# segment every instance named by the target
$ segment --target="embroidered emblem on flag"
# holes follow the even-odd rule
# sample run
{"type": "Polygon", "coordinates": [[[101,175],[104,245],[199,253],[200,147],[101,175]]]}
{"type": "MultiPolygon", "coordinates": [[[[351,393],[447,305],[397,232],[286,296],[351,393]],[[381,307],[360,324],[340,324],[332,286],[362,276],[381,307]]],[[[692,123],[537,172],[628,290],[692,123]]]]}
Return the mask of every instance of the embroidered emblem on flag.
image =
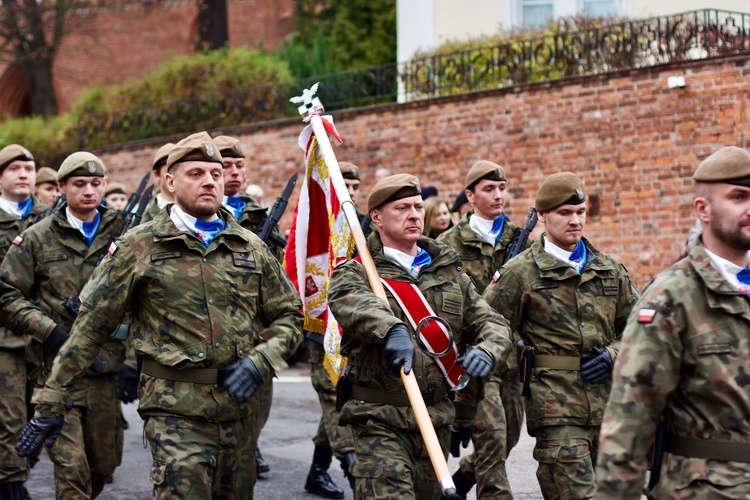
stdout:
{"type": "Polygon", "coordinates": [[[655,309],[643,308],[639,310],[637,318],[638,322],[644,324],[651,323],[655,317],[656,313],[655,309]]]}

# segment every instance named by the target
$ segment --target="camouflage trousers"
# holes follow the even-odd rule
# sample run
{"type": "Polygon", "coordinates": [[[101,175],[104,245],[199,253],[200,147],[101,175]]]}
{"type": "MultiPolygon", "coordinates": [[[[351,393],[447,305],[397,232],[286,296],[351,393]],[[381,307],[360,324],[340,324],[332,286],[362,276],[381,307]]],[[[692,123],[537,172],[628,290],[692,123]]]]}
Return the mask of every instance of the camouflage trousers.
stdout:
{"type": "Polygon", "coordinates": [[[150,478],[154,486],[153,499],[213,499],[217,500],[252,499],[256,476],[254,443],[256,415],[252,414],[243,419],[223,422],[211,422],[174,416],[149,416],[145,422],[144,433],[149,442],[153,459],[150,478]]]}
{"type": "MultiPolygon", "coordinates": [[[[441,498],[441,489],[419,431],[410,431],[394,428],[379,420],[370,419],[362,422],[356,422],[351,425],[353,431],[356,459],[350,471],[356,479],[355,499],[390,498],[404,500],[418,499],[435,500],[441,498]]],[[[450,431],[446,425],[435,429],[443,452],[446,457],[450,440],[450,431]]]]}
{"type": "Polygon", "coordinates": [[[324,367],[323,362],[324,351],[320,345],[311,341],[309,345],[309,360],[311,364],[311,382],[318,395],[322,411],[317,432],[313,439],[314,445],[332,450],[336,458],[341,460],[345,454],[354,451],[354,446],[351,428],[347,426],[338,426],[339,413],[336,409],[336,391],[324,367]]]}
{"type": "Polygon", "coordinates": [[[54,474],[56,498],[73,499],[85,499],[94,498],[102,492],[107,481],[121,460],[123,441],[123,431],[120,404],[117,395],[115,376],[85,377],[77,382],[78,389],[86,385],[86,400],[74,399],[74,406],[66,412],[63,428],[54,445],[46,451],[54,465],[54,474]]]}
{"type": "Polygon", "coordinates": [[[16,452],[15,447],[18,436],[25,426],[27,419],[27,366],[24,355],[24,349],[0,349],[0,482],[23,482],[27,480],[29,471],[25,460],[21,459],[16,452]]]}
{"type": "Polygon", "coordinates": [[[268,380],[264,381],[258,388],[256,392],[259,400],[259,409],[255,416],[255,431],[254,442],[256,447],[261,432],[269,417],[270,413],[273,396],[273,377],[269,377],[268,380]]]}
{"type": "Polygon", "coordinates": [[[465,477],[477,484],[477,498],[489,499],[512,498],[505,465],[506,459],[511,450],[518,442],[523,423],[524,409],[519,378],[515,375],[502,379],[492,377],[480,382],[479,400],[475,422],[475,428],[472,438],[474,445],[474,451],[460,460],[460,470],[465,477]]]}
{"type": "Polygon", "coordinates": [[[533,453],[534,458],[538,463],[537,476],[539,484],[545,499],[584,499],[595,498],[595,461],[598,449],[599,426],[550,426],[535,429],[536,444],[533,453]]]}

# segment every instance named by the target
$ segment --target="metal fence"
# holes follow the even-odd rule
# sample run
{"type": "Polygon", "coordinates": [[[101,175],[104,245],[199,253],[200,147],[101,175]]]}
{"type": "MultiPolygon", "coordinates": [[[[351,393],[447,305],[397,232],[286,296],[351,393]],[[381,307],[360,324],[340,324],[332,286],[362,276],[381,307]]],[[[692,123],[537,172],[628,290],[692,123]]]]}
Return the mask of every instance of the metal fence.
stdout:
{"type": "Polygon", "coordinates": [[[328,111],[389,102],[406,102],[472,91],[499,88],[521,83],[549,80],[568,76],[597,74],[619,69],[645,67],[678,61],[703,59],[726,54],[750,52],[750,14],[707,9],[666,16],[621,22],[574,32],[567,32],[417,59],[402,63],[388,64],[232,92],[208,95],[197,99],[171,101],[153,108],[130,110],[105,116],[90,116],[81,119],[78,125],[79,147],[86,148],[149,138],[272,120],[296,115],[296,109],[288,100],[316,82],[321,82],[318,94],[328,111]]]}

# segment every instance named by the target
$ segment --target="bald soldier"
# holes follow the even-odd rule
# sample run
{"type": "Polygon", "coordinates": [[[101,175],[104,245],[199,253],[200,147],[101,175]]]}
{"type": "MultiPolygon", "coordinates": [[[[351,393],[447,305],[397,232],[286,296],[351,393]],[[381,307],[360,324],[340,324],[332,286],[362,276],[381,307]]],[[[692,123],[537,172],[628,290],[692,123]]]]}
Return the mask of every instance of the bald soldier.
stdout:
{"type": "MultiPolygon", "coordinates": [[[[440,489],[398,373],[403,369],[406,373],[414,372],[443,451],[447,453],[454,408],[446,390],[446,374],[452,385],[462,385],[457,376],[485,377],[495,364],[504,364],[512,349],[509,330],[504,319],[490,308],[477,292],[455,251],[429,238],[421,236],[424,220],[424,207],[417,177],[406,174],[397,174],[380,180],[373,188],[368,199],[368,210],[378,231],[368,237],[368,247],[378,271],[388,290],[388,301],[377,298],[370,289],[364,268],[358,260],[348,260],[335,268],[330,283],[330,307],[344,331],[342,351],[348,358],[344,382],[349,385],[351,398],[344,402],[339,422],[352,426],[356,458],[350,471],[356,479],[355,498],[440,498],[440,489]],[[417,347],[415,326],[428,315],[439,315],[449,326],[456,349],[437,359],[417,347]]],[[[446,342],[444,330],[431,325],[429,337],[446,342]]]]}
{"type": "MultiPolygon", "coordinates": [[[[57,173],[59,190],[67,198],[60,210],[29,228],[15,239],[0,268],[0,306],[3,310],[2,323],[16,331],[25,332],[29,339],[25,355],[37,368],[30,376],[39,388],[43,386],[56,353],[66,340],[78,313],[79,293],[113,240],[121,233],[124,222],[118,213],[101,205],[105,187],[106,168],[99,158],[89,152],[78,152],[66,157],[57,173]]],[[[65,424],[54,447],[47,450],[54,465],[55,494],[57,498],[93,498],[99,495],[121,459],[123,431],[117,394],[117,375],[125,356],[124,339],[107,338],[107,342],[97,351],[95,363],[72,382],[67,394],[71,399],[65,410],[65,424]]]]}
{"type": "Polygon", "coordinates": [[[485,290],[484,299],[510,322],[511,329],[519,334],[526,346],[521,366],[524,383],[525,407],[528,433],[537,439],[533,454],[538,463],[537,476],[544,498],[592,498],[594,494],[594,470],[600,424],[612,383],[612,369],[619,350],[620,340],[628,316],[637,298],[637,294],[624,267],[614,259],[595,248],[583,235],[586,219],[586,194],[582,180],[569,171],[550,175],[542,184],[536,196],[535,205],[545,229],[541,238],[502,267],[485,290]]]}
{"type": "MultiPolygon", "coordinates": [[[[465,495],[476,482],[478,498],[512,498],[504,460],[520,438],[524,412],[516,366],[513,361],[510,369],[496,366],[496,372],[485,379],[474,379],[466,389],[458,394],[456,401],[457,415],[452,430],[452,450],[455,454],[459,449],[459,441],[466,446],[470,435],[475,446],[473,452],[461,459],[459,469],[453,477],[458,495],[465,495]],[[508,373],[503,377],[499,375],[503,370],[508,373]]],[[[480,160],[470,168],[465,178],[465,196],[473,207],[473,212],[466,213],[457,225],[441,234],[437,240],[456,250],[462,261],[466,272],[473,280],[479,293],[483,293],[497,269],[502,266],[516,227],[504,214],[507,194],[507,181],[504,169],[492,161],[480,160]]]]}
{"type": "Polygon", "coordinates": [[[707,499],[712,498],[750,498],[750,383],[747,376],[750,363],[750,222],[750,153],[737,147],[723,147],[703,161],[692,176],[695,183],[694,210],[703,228],[702,234],[690,250],[688,256],[655,277],[642,296],[628,322],[615,372],[614,383],[603,423],[597,470],[598,496],[609,499],[638,499],[643,491],[647,454],[655,438],[657,427],[661,421],[664,431],[659,448],[664,453],[654,459],[661,464],[661,474],[649,482],[655,486],[648,494],[653,498],[707,499]]]}
{"type": "MultiPolygon", "coordinates": [[[[27,339],[24,332],[15,332],[3,326],[0,330],[0,497],[21,498],[25,495],[23,484],[28,479],[28,468],[26,462],[17,456],[14,449],[18,434],[26,423],[27,415],[27,380],[28,368],[25,359],[25,348],[27,339]]],[[[0,261],[4,258],[13,241],[25,229],[42,217],[49,207],[32,195],[36,174],[34,158],[26,148],[16,144],[11,144],[0,150],[0,261]]]]}
{"type": "Polygon", "coordinates": [[[278,262],[253,233],[241,227],[221,205],[223,193],[222,159],[210,136],[203,131],[181,140],[168,155],[165,188],[176,198],[150,222],[135,227],[110,246],[108,253],[81,294],[81,311],[68,340],[57,355],[45,387],[35,392],[36,413],[19,439],[18,450],[22,457],[31,454],[46,440],[51,447],[61,426],[70,390],[125,315],[130,311],[130,334],[143,367],[138,389],[139,412],[145,421],[144,433],[154,457],[149,476],[154,486],[154,498],[251,498],[256,476],[253,450],[255,430],[254,412],[258,411],[257,387],[287,365],[283,360],[301,343],[301,302],[278,262]]]}
{"type": "Polygon", "coordinates": [[[155,154],[151,165],[155,188],[157,194],[152,197],[143,214],[141,222],[147,222],[153,219],[168,203],[174,203],[174,199],[173,194],[166,188],[166,176],[168,172],[166,166],[167,158],[175,144],[167,143],[160,147],[155,154]]]}

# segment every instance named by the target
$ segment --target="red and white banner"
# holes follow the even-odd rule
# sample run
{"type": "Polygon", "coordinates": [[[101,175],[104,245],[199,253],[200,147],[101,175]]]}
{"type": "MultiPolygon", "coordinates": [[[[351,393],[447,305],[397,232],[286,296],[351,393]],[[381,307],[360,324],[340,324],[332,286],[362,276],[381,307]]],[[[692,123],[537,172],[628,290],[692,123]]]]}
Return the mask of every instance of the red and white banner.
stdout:
{"type": "MultiPolygon", "coordinates": [[[[298,143],[305,153],[307,167],[301,192],[294,213],[285,254],[285,269],[303,300],[304,329],[320,334],[323,338],[326,355],[324,365],[335,386],[347,360],[340,355],[340,343],[341,337],[338,325],[328,307],[328,289],[330,276],[338,259],[351,257],[355,246],[351,231],[346,221],[330,177],[328,167],[319,153],[317,141],[311,128],[310,124],[302,131],[298,143]]],[[[342,142],[330,116],[323,116],[323,120],[326,130],[338,145],[342,142]]]]}

